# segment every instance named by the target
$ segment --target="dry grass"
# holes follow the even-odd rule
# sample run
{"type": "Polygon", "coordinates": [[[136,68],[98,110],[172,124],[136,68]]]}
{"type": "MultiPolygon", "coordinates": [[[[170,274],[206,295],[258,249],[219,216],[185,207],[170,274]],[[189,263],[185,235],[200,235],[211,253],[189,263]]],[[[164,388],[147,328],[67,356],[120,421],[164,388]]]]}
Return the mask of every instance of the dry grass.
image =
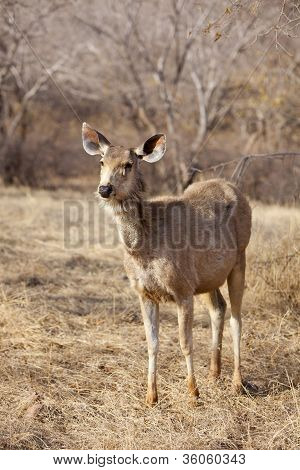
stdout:
{"type": "Polygon", "coordinates": [[[169,305],[162,307],[161,348],[159,363],[159,382],[160,404],[152,409],[144,407],[147,355],[145,338],[136,296],[129,288],[122,266],[121,248],[108,250],[95,245],[73,250],[63,249],[63,198],[85,198],[77,193],[27,192],[21,189],[0,189],[0,213],[1,223],[0,244],[1,262],[0,395],[0,447],[8,449],[83,448],[146,449],[150,448],[207,449],[225,448],[234,449],[290,449],[300,447],[299,322],[299,244],[300,215],[297,209],[258,206],[254,208],[254,229],[248,256],[247,288],[245,293],[242,349],[244,376],[252,384],[251,393],[238,397],[232,395],[230,385],[232,366],[231,342],[227,324],[225,329],[222,379],[218,385],[212,386],[206,380],[210,337],[207,317],[198,303],[194,330],[196,371],[201,393],[201,401],[198,407],[189,406],[185,381],[185,363],[178,346],[175,306],[169,305]]]}

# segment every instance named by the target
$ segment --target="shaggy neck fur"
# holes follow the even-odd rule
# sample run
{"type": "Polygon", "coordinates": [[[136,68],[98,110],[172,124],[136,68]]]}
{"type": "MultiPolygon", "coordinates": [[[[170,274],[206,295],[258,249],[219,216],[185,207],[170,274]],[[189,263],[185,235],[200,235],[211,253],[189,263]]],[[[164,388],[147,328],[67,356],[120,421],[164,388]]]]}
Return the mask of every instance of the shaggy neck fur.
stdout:
{"type": "Polygon", "coordinates": [[[140,254],[145,248],[145,242],[146,226],[144,218],[144,206],[143,195],[145,188],[144,182],[140,173],[139,172],[135,186],[131,191],[127,198],[121,201],[117,201],[112,204],[112,208],[121,240],[126,250],[132,254],[140,254]]]}

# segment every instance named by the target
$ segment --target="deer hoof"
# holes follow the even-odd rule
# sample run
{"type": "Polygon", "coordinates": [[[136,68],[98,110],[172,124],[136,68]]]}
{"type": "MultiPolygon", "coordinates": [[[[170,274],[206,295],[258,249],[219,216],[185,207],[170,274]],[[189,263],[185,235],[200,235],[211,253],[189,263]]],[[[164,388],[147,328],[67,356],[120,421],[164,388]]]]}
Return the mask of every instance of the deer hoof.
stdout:
{"type": "Polygon", "coordinates": [[[158,400],[158,396],[156,390],[155,392],[151,391],[148,391],[146,397],[146,405],[151,406],[153,406],[157,404],[158,400]]]}
{"type": "Polygon", "coordinates": [[[235,395],[240,395],[244,393],[244,388],[242,382],[240,381],[233,380],[232,383],[232,389],[235,395]]]}
{"type": "Polygon", "coordinates": [[[190,396],[196,399],[199,397],[199,391],[197,386],[194,381],[189,381],[188,384],[188,389],[190,396]]]}
{"type": "Polygon", "coordinates": [[[216,381],[219,379],[220,375],[220,370],[216,369],[210,369],[208,376],[208,380],[212,383],[218,382],[216,381]]]}

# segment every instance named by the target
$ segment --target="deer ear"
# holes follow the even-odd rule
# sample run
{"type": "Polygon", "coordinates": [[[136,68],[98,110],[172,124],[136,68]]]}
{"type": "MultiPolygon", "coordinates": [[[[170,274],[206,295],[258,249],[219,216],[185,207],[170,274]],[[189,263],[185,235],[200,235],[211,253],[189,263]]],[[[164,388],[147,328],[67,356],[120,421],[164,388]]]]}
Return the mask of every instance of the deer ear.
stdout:
{"type": "Polygon", "coordinates": [[[158,134],[153,136],[147,140],[140,146],[135,149],[136,155],[143,160],[149,163],[154,163],[160,160],[164,156],[166,149],[166,136],[163,134],[158,134]]]}
{"type": "Polygon", "coordinates": [[[102,134],[90,127],[87,123],[83,123],[82,128],[82,136],[83,146],[86,152],[90,155],[104,155],[111,144],[102,134]]]}

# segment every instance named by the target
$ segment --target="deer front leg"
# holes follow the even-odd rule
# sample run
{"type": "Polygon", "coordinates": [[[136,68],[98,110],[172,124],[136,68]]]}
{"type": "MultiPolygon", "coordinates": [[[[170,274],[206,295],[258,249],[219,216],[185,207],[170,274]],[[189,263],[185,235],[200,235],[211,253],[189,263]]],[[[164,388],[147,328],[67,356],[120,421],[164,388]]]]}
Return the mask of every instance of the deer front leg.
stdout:
{"type": "Polygon", "coordinates": [[[193,298],[192,296],[178,303],[178,313],[179,335],[180,344],[181,348],[186,360],[188,377],[188,387],[189,391],[192,396],[197,398],[199,394],[195,378],[193,364],[193,338],[192,334],[193,322],[193,298]]]}
{"type": "Polygon", "coordinates": [[[141,309],[142,311],[145,330],[148,348],[149,363],[148,364],[148,387],[146,399],[146,403],[149,405],[155,404],[158,400],[156,379],[157,363],[157,357],[159,346],[159,305],[156,303],[144,297],[140,296],[141,309]]]}

